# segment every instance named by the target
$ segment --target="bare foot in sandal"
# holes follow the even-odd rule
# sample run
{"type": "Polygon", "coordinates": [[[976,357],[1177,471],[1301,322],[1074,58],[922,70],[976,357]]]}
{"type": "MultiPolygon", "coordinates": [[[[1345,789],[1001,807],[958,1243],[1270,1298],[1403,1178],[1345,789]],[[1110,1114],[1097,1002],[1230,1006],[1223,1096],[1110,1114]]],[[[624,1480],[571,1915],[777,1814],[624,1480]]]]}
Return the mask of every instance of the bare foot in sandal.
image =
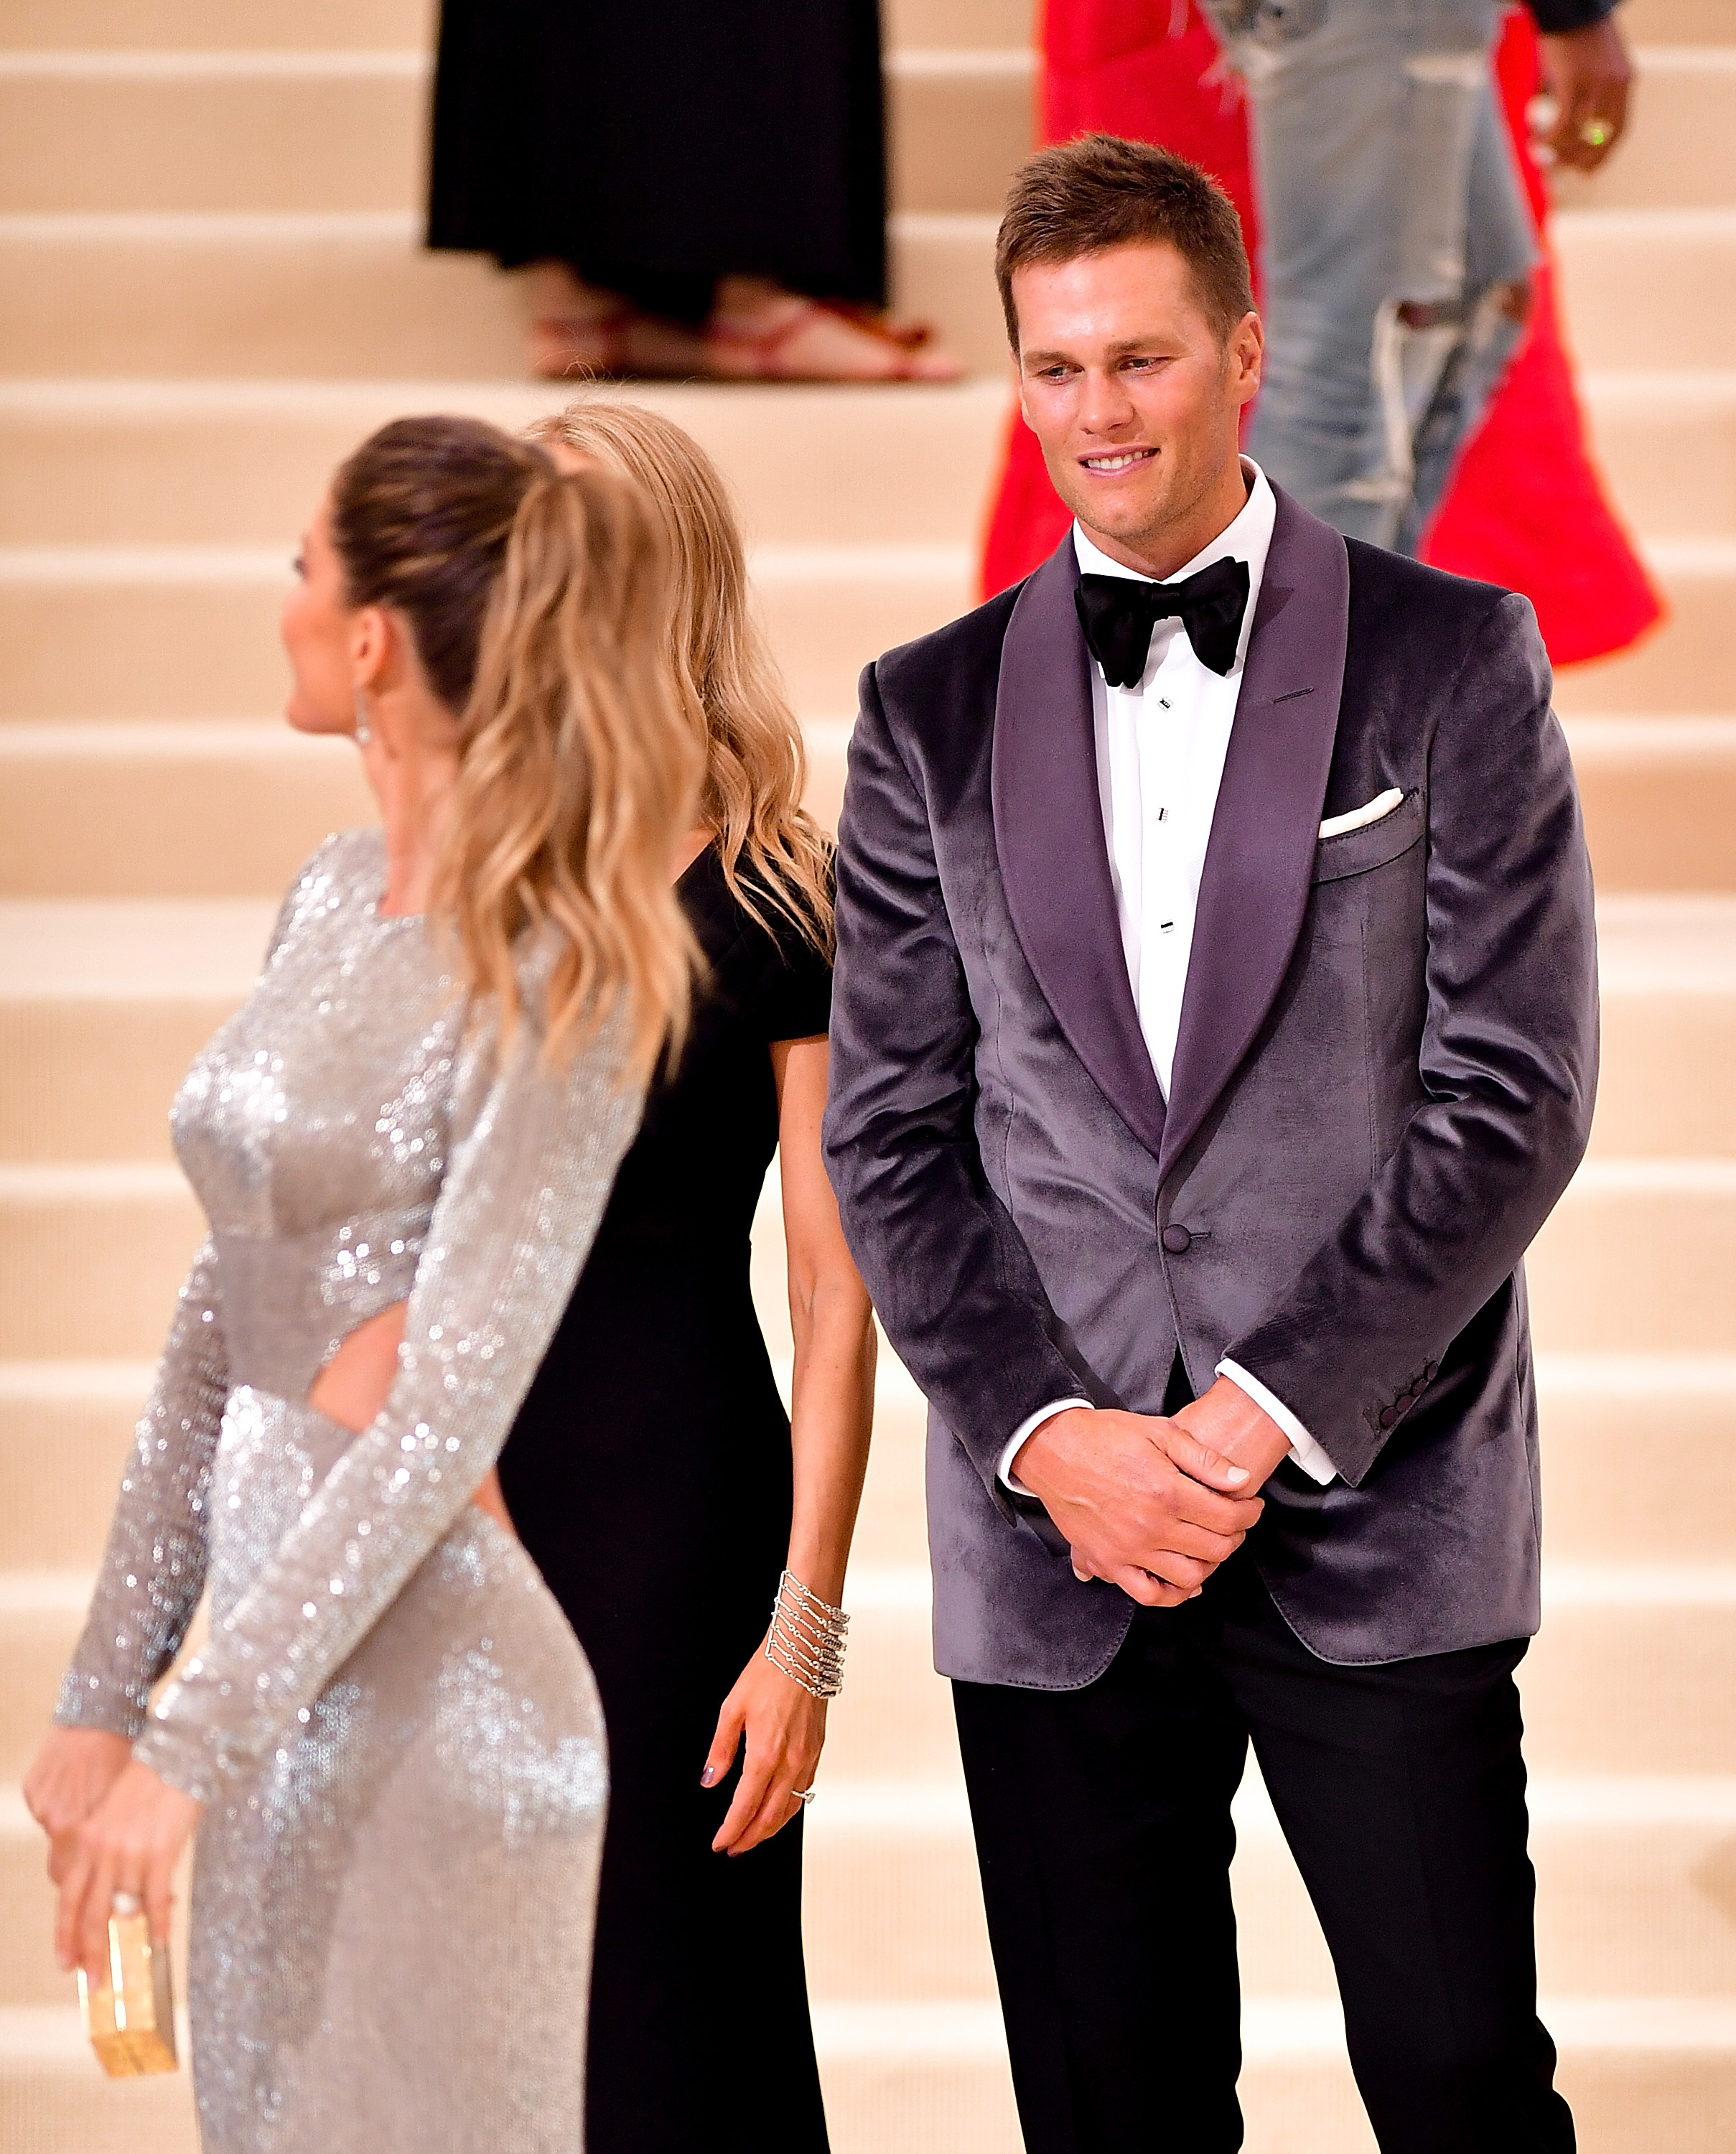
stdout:
{"type": "Polygon", "coordinates": [[[585,283],[564,263],[546,261],[534,264],[525,274],[531,318],[528,336],[528,370],[536,379],[565,380],[591,375],[683,378],[707,371],[706,340],[700,331],[641,310],[620,294],[585,283]]]}
{"type": "Polygon", "coordinates": [[[848,382],[896,381],[951,382],[965,371],[956,358],[932,341],[932,332],[922,324],[895,324],[860,306],[804,299],[764,279],[732,276],[721,280],[705,335],[704,370],[720,379],[848,382]]]}

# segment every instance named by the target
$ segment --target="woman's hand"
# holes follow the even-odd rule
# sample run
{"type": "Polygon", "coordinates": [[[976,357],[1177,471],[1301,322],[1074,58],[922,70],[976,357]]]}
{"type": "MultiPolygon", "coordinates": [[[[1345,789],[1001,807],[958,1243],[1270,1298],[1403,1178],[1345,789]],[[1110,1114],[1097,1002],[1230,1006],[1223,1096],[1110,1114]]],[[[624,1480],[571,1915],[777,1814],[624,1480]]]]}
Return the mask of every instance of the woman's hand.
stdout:
{"type": "Polygon", "coordinates": [[[58,1886],[72,1850],[72,1836],[97,1808],[131,1758],[131,1743],[126,1737],[106,1729],[51,1727],[24,1778],[21,1791],[29,1813],[49,1839],[49,1876],[58,1886]]]}
{"type": "Polygon", "coordinates": [[[142,1901],[153,1939],[166,1938],[173,1900],[172,1877],[176,1863],[199,1822],[202,1806],[134,1758],[124,1767],[92,1814],[73,1831],[59,1880],[60,1893],[56,1926],[56,1951],[61,1966],[69,1972],[81,1963],[94,1981],[106,1980],[108,1964],[107,1926],[115,1892],[129,1892],[142,1901]]]}
{"type": "Polygon", "coordinates": [[[723,1823],[712,1843],[713,1850],[738,1857],[776,1833],[803,1808],[796,1792],[811,1788],[825,1739],[826,1701],[814,1697],[765,1657],[763,1650],[757,1651],[724,1702],[701,1783],[713,1787],[729,1769],[745,1738],[746,1753],[739,1783],[723,1823]]]}

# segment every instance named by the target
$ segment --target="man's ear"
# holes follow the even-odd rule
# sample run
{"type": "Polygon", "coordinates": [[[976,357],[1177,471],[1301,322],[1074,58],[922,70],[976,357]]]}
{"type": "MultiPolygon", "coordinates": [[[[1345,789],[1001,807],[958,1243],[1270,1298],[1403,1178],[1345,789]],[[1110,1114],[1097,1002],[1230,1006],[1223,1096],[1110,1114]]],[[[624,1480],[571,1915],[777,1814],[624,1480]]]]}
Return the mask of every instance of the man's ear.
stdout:
{"type": "Polygon", "coordinates": [[[1258,313],[1249,310],[1232,332],[1226,356],[1235,380],[1238,401],[1244,404],[1252,401],[1261,385],[1264,356],[1264,328],[1258,313]]]}

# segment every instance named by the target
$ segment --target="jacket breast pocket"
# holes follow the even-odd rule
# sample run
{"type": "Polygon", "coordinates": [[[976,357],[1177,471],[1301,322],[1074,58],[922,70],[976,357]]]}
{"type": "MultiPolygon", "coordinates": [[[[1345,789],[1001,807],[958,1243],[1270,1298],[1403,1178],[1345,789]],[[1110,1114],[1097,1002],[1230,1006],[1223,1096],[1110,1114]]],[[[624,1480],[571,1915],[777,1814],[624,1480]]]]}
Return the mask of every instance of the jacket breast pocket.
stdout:
{"type": "Polygon", "coordinates": [[[1421,789],[1412,788],[1390,813],[1360,828],[1318,840],[1311,881],[1317,886],[1357,876],[1390,863],[1411,850],[1422,838],[1427,823],[1426,804],[1421,789]]]}

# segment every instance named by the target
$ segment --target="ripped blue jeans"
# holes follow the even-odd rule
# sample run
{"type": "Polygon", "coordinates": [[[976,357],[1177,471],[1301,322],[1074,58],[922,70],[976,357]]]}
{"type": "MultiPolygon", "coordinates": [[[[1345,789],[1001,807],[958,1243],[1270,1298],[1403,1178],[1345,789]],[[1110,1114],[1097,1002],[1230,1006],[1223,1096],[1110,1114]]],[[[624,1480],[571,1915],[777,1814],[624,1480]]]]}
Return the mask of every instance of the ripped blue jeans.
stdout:
{"type": "Polygon", "coordinates": [[[1270,476],[1345,534],[1412,552],[1523,332],[1508,298],[1538,258],[1528,209],[1491,81],[1492,52],[1503,10],[1498,0],[1202,0],[1229,58],[1248,86],[1264,243],[1264,312],[1269,343],[1264,385],[1248,447],[1270,476]]]}

